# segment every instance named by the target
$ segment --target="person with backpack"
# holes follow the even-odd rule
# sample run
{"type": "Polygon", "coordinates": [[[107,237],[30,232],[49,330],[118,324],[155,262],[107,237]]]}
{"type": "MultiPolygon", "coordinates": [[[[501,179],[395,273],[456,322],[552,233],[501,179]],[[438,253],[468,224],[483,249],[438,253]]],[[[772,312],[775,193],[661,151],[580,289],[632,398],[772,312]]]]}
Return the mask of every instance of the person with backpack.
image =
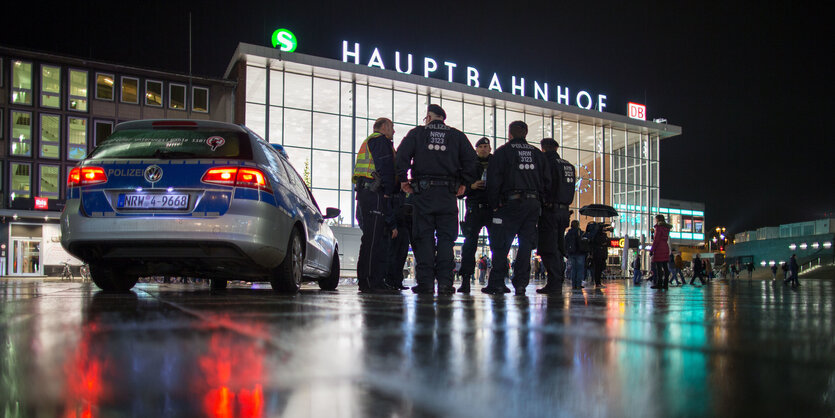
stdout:
{"type": "Polygon", "coordinates": [[[641,262],[639,254],[635,253],[635,258],[632,263],[633,273],[633,284],[637,286],[638,284],[639,286],[642,279],[641,262]]]}
{"type": "Polygon", "coordinates": [[[652,267],[655,274],[655,284],[650,288],[657,289],[668,289],[669,271],[667,265],[670,255],[670,248],[668,243],[669,233],[672,227],[671,225],[666,223],[663,215],[659,214],[655,216],[656,223],[654,227],[653,242],[650,252],[652,259],[652,267]]]}
{"type": "Polygon", "coordinates": [[[572,285],[572,289],[583,289],[582,282],[585,276],[586,253],[583,249],[581,243],[583,231],[579,228],[580,224],[578,220],[572,220],[568,231],[566,232],[564,245],[569,265],[570,277],[572,285]]]}

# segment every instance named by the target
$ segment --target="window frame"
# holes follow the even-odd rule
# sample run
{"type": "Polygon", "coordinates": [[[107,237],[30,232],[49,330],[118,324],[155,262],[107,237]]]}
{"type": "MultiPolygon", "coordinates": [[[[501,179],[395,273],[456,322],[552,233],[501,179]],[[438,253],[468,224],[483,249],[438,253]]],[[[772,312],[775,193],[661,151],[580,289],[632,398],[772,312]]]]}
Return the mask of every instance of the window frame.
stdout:
{"type": "Polygon", "coordinates": [[[93,143],[92,145],[94,149],[99,143],[98,136],[98,131],[97,126],[100,124],[105,124],[111,127],[110,133],[112,134],[115,126],[115,121],[111,120],[95,119],[93,122],[93,143]]]}
{"type": "Polygon", "coordinates": [[[8,150],[8,157],[26,157],[31,158],[33,154],[32,150],[34,145],[33,137],[34,131],[34,123],[33,119],[34,115],[34,112],[26,110],[10,109],[12,111],[9,112],[10,120],[9,128],[10,130],[8,150]],[[29,143],[30,151],[28,155],[24,154],[16,154],[12,151],[12,147],[15,142],[15,138],[12,131],[15,125],[13,121],[14,115],[19,112],[29,114],[30,118],[29,133],[29,137],[28,139],[29,143]]]}
{"type": "Polygon", "coordinates": [[[34,65],[32,61],[19,60],[18,59],[10,61],[10,64],[12,67],[10,83],[9,90],[9,104],[14,105],[33,106],[33,102],[31,98],[34,93],[34,78],[33,69],[34,65]],[[30,99],[29,103],[22,102],[18,102],[14,101],[14,92],[26,92],[27,89],[16,88],[13,83],[14,76],[15,72],[14,69],[14,65],[17,61],[23,64],[29,64],[30,71],[30,85],[28,91],[30,99]]]}
{"type": "MultiPolygon", "coordinates": [[[[84,157],[78,158],[78,159],[70,157],[71,146],[70,137],[72,132],[70,128],[71,124],[70,120],[75,119],[84,120],[85,122],[89,122],[89,118],[84,117],[72,116],[67,116],[66,143],[66,150],[65,159],[68,161],[80,161],[84,159],[84,157]]],[[[87,123],[85,123],[85,133],[84,156],[88,155],[89,149],[89,127],[87,123]]]]}
{"type": "Polygon", "coordinates": [[[51,109],[61,109],[61,94],[62,86],[61,73],[61,69],[62,69],[60,65],[56,65],[41,63],[40,66],[40,93],[39,98],[40,102],[40,107],[51,109]],[[58,73],[58,92],[46,92],[44,86],[44,81],[43,70],[48,67],[57,69],[58,73]],[[44,97],[46,96],[53,97],[57,97],[59,103],[55,106],[50,106],[45,104],[44,97]]]}
{"type": "Polygon", "coordinates": [[[165,103],[164,86],[164,82],[160,80],[156,80],[146,79],[145,82],[145,95],[142,96],[145,97],[144,103],[146,106],[161,108],[164,107],[165,103]],[[159,93],[160,95],[160,103],[158,104],[149,103],[147,95],[149,91],[148,84],[151,83],[158,83],[160,87],[159,93]]]}
{"type": "Polygon", "coordinates": [[[38,187],[37,194],[38,197],[45,197],[58,200],[61,196],[62,187],[61,186],[62,174],[62,169],[61,165],[56,163],[57,164],[38,164],[37,177],[37,183],[38,187]],[[43,175],[42,171],[43,167],[54,167],[58,169],[57,178],[56,184],[57,190],[56,192],[46,192],[50,195],[45,195],[41,188],[42,188],[42,183],[43,175]]]}
{"type": "Polygon", "coordinates": [[[115,99],[115,89],[113,88],[115,84],[115,78],[116,80],[115,74],[111,73],[96,72],[96,83],[95,100],[101,100],[113,102],[115,99]],[[99,92],[99,85],[98,80],[99,76],[109,76],[114,85],[110,86],[111,90],[110,94],[110,98],[106,98],[100,97],[99,92]]]}
{"type": "Polygon", "coordinates": [[[204,87],[192,86],[191,103],[191,109],[193,112],[209,114],[210,95],[210,91],[209,88],[204,87]],[[206,91],[206,97],[205,110],[199,110],[194,107],[195,101],[195,92],[197,89],[206,91]]]}
{"type": "MultiPolygon", "coordinates": [[[[9,191],[8,196],[10,205],[13,200],[12,195],[17,191],[12,184],[14,180],[13,168],[17,165],[24,165],[29,167],[29,187],[28,194],[30,199],[32,196],[32,163],[23,161],[10,161],[8,165],[9,170],[8,175],[8,179],[9,191]]],[[[14,196],[17,197],[22,197],[20,196],[14,196]]]]}
{"type": "Polygon", "coordinates": [[[62,137],[61,130],[61,123],[62,117],[60,114],[52,113],[39,113],[38,126],[39,135],[38,136],[38,143],[39,147],[38,158],[52,160],[61,160],[61,145],[60,147],[62,137]],[[58,149],[58,153],[56,157],[43,156],[42,150],[43,152],[42,145],[45,142],[43,138],[43,119],[45,116],[54,117],[58,119],[58,137],[56,142],[49,141],[48,144],[55,144],[58,149]]]}
{"type": "Polygon", "coordinates": [[[88,113],[90,105],[89,100],[89,75],[90,71],[85,69],[75,68],[69,67],[68,71],[67,106],[67,110],[75,112],[88,113]],[[73,72],[84,73],[85,77],[84,78],[86,82],[85,88],[86,92],[85,96],[72,95],[72,76],[73,72]],[[85,108],[82,110],[73,108],[72,103],[73,99],[82,100],[85,104],[85,108]]]}
{"type": "Polygon", "coordinates": [[[124,76],[120,76],[120,103],[131,104],[139,104],[139,97],[141,96],[140,87],[140,81],[138,77],[124,76]],[[125,100],[125,93],[124,89],[125,85],[125,80],[132,80],[136,82],[136,100],[132,102],[125,100]]]}
{"type": "Polygon", "coordinates": [[[174,110],[178,110],[185,111],[188,109],[187,96],[188,89],[185,84],[175,83],[171,82],[173,83],[169,83],[169,95],[168,108],[174,110]],[[173,95],[172,90],[176,87],[183,89],[183,107],[181,108],[173,107],[173,95]]]}

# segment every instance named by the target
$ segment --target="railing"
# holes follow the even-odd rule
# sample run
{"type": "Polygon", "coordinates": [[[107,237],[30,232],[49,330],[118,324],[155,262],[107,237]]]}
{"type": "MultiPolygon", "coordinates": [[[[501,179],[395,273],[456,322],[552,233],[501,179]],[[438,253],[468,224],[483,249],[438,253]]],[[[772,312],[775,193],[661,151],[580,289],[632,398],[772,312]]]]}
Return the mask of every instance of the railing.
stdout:
{"type": "Polygon", "coordinates": [[[808,273],[814,270],[823,266],[829,265],[833,263],[833,257],[829,256],[819,256],[808,261],[804,263],[800,266],[800,274],[808,273]]]}

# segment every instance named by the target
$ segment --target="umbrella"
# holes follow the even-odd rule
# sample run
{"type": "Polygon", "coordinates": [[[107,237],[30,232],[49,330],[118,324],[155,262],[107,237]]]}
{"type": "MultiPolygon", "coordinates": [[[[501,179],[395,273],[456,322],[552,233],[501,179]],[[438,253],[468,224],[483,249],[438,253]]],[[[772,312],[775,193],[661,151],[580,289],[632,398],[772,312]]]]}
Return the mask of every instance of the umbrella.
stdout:
{"type": "Polygon", "coordinates": [[[582,215],[592,217],[614,217],[618,216],[618,212],[612,207],[607,205],[601,204],[591,204],[583,207],[578,211],[582,215]]]}

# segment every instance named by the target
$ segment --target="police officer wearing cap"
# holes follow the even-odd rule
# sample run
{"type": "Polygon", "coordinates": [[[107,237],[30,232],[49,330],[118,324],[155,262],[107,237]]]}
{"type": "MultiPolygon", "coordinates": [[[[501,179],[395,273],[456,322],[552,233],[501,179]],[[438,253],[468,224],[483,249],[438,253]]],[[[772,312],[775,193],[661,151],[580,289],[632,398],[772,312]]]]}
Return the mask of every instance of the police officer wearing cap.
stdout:
{"type": "Polygon", "coordinates": [[[389,200],[399,187],[395,174],[394,158],[395,156],[392,139],[394,133],[393,122],[386,118],[378,118],[373,125],[374,132],[364,140],[357,154],[352,181],[356,185],[358,205],[358,218],[362,232],[357,268],[358,286],[362,293],[396,293],[397,291],[385,285],[384,278],[388,252],[388,233],[393,238],[397,236],[397,231],[389,200]]]}
{"type": "Polygon", "coordinates": [[[487,182],[488,203],[493,211],[493,228],[489,230],[491,247],[493,254],[493,268],[486,287],[482,288],[482,292],[490,294],[506,293],[504,282],[508,272],[507,257],[515,236],[519,243],[514,266],[512,282],[517,295],[523,295],[530,278],[530,258],[537,239],[537,221],[541,211],[541,196],[549,189],[551,179],[544,156],[541,151],[527,142],[525,138],[528,132],[527,125],[522,121],[514,121],[509,126],[509,141],[497,149],[488,167],[487,182]]]}
{"type": "Polygon", "coordinates": [[[547,283],[543,288],[535,290],[539,293],[556,293],[561,291],[563,282],[565,278],[565,252],[564,235],[570,221],[569,205],[573,202],[575,191],[575,167],[567,161],[561,158],[557,152],[558,144],[553,138],[545,138],[540,141],[552,180],[551,185],[543,196],[542,213],[539,218],[538,229],[539,233],[537,251],[541,258],[546,271],[547,283]]]}
{"type": "Polygon", "coordinates": [[[478,180],[467,186],[465,191],[466,201],[466,209],[465,220],[461,224],[462,233],[464,237],[461,253],[462,260],[459,273],[462,279],[461,285],[457,292],[470,293],[470,282],[475,270],[475,256],[480,232],[484,227],[491,228],[492,224],[492,213],[489,206],[486,189],[486,181],[487,169],[491,155],[490,141],[487,137],[483,137],[476,142],[476,152],[478,157],[477,176],[478,180]]]}
{"type": "Polygon", "coordinates": [[[416,261],[416,273],[417,285],[411,290],[419,294],[434,294],[434,281],[437,277],[439,294],[452,294],[455,290],[453,286],[453,246],[458,234],[458,206],[456,196],[464,193],[466,186],[476,181],[477,156],[470,142],[462,132],[445,124],[446,112],[438,105],[432,104],[428,106],[424,126],[415,127],[405,136],[397,150],[397,168],[400,181],[405,180],[407,171],[411,170],[411,181],[400,183],[406,193],[414,193],[412,243],[416,261]]]}

